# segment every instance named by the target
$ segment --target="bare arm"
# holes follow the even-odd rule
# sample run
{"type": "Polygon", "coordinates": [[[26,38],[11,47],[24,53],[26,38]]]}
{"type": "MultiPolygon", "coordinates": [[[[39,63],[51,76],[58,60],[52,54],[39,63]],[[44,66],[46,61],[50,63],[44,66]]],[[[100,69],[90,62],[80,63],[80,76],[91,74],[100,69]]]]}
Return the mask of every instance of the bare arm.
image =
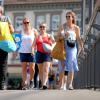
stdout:
{"type": "Polygon", "coordinates": [[[37,30],[34,30],[34,34],[35,36],[32,47],[34,47],[32,48],[36,47],[36,40],[38,36],[38,34],[37,30]]]}
{"type": "Polygon", "coordinates": [[[35,36],[36,37],[38,37],[38,31],[35,29],[33,29],[35,36]]]}
{"type": "Polygon", "coordinates": [[[9,27],[11,34],[14,33],[14,28],[12,24],[9,24],[9,27]]]}
{"type": "Polygon", "coordinates": [[[49,37],[53,44],[54,42],[55,44],[55,39],[53,35],[50,35],[49,37]]]}
{"type": "Polygon", "coordinates": [[[58,29],[57,36],[57,40],[60,40],[64,38],[64,37],[61,33],[64,29],[63,30],[63,25],[59,27],[61,28],[58,29]]]}
{"type": "Polygon", "coordinates": [[[7,15],[8,23],[11,35],[13,32],[14,34],[14,28],[9,17],[7,15]]]}
{"type": "Polygon", "coordinates": [[[32,45],[32,54],[34,54],[36,49],[36,40],[38,36],[38,34],[37,30],[33,29],[35,37],[32,45]]]}
{"type": "Polygon", "coordinates": [[[77,25],[75,28],[76,33],[76,37],[78,41],[80,51],[81,50],[83,50],[83,43],[80,36],[80,29],[77,25]]]}

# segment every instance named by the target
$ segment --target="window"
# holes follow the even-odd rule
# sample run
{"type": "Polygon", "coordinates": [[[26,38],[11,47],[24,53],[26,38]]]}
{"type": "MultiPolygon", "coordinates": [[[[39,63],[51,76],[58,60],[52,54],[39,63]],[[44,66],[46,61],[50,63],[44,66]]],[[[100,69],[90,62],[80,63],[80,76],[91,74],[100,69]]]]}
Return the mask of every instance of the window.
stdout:
{"type": "Polygon", "coordinates": [[[4,1],[2,0],[0,0],[0,5],[3,5],[4,1]]]}
{"type": "Polygon", "coordinates": [[[52,15],[51,20],[51,30],[53,31],[57,31],[59,27],[60,23],[60,15],[52,15]]]}
{"type": "Polygon", "coordinates": [[[22,23],[25,13],[14,13],[14,26],[17,31],[20,31],[22,26],[22,23]]]}
{"type": "Polygon", "coordinates": [[[36,28],[39,29],[39,25],[44,22],[46,22],[46,16],[44,15],[37,15],[36,20],[36,28]]]}
{"type": "Polygon", "coordinates": [[[38,30],[39,28],[39,24],[43,22],[45,22],[46,23],[48,27],[47,31],[49,32],[54,31],[54,32],[58,30],[61,20],[61,11],[55,11],[57,12],[53,11],[45,11],[47,12],[44,11],[42,12],[35,12],[35,25],[38,30]]]}
{"type": "Polygon", "coordinates": [[[15,28],[19,28],[23,26],[22,25],[23,16],[16,16],[15,19],[15,28]]]}

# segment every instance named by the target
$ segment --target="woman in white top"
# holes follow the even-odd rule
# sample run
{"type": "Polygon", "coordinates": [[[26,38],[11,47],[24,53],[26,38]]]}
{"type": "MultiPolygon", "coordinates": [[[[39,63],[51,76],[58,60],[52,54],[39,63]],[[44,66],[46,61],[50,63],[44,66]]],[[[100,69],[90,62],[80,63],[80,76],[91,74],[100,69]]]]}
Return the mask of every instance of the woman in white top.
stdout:
{"type": "Polygon", "coordinates": [[[31,45],[34,43],[35,39],[35,38],[37,35],[38,34],[36,30],[31,27],[30,22],[28,18],[24,18],[23,21],[23,27],[22,31],[21,35],[22,33],[22,38],[20,48],[19,47],[20,58],[22,69],[22,77],[23,85],[23,89],[26,89],[27,87],[27,82],[28,84],[27,79],[27,67],[29,64],[30,74],[30,87],[31,89],[33,85],[34,71],[35,61],[35,57],[34,52],[31,51],[35,48],[31,45]]]}
{"type": "Polygon", "coordinates": [[[80,30],[79,26],[76,25],[76,16],[74,12],[70,11],[71,12],[67,12],[66,15],[66,22],[61,26],[58,36],[60,38],[64,38],[65,40],[65,46],[66,52],[67,56],[66,54],[65,67],[66,65],[65,70],[65,74],[64,72],[65,77],[65,81],[67,81],[67,77],[69,73],[70,78],[69,76],[69,81],[68,86],[69,84],[68,88],[72,90],[73,88],[72,83],[73,85],[74,73],[75,71],[79,71],[77,59],[77,55],[81,50],[83,51],[83,45],[80,35],[80,30]],[[79,45],[79,49],[78,53],[77,52],[76,41],[77,41],[79,45]]]}

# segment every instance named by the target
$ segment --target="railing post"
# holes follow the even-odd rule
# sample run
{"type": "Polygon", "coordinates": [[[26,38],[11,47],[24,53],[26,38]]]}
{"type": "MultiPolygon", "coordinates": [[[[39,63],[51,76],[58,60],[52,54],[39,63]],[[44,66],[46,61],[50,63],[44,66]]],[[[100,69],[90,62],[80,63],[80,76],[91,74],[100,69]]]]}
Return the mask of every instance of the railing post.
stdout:
{"type": "Polygon", "coordinates": [[[89,6],[89,21],[91,17],[93,12],[94,4],[94,0],[89,0],[89,4],[88,2],[89,6]]]}
{"type": "Polygon", "coordinates": [[[85,31],[85,18],[86,18],[85,14],[85,10],[86,0],[82,0],[81,4],[82,6],[81,11],[82,9],[81,13],[82,11],[81,18],[81,23],[82,31],[82,35],[84,35],[85,31]]]}

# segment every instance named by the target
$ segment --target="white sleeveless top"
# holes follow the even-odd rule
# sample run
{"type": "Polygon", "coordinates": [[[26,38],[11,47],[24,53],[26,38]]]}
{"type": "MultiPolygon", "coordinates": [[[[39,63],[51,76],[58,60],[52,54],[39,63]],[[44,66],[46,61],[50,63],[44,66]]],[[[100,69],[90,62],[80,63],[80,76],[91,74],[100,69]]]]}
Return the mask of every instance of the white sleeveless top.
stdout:
{"type": "Polygon", "coordinates": [[[68,31],[69,35],[67,39],[69,42],[74,42],[76,39],[76,35],[74,30],[68,30],[67,33],[68,31]]]}
{"type": "Polygon", "coordinates": [[[31,53],[32,51],[32,46],[35,36],[33,30],[30,35],[29,33],[28,35],[24,33],[23,29],[22,31],[22,37],[21,44],[19,49],[19,53],[31,53]]]}
{"type": "Polygon", "coordinates": [[[65,40],[69,40],[67,41],[72,42],[76,40],[76,35],[75,30],[66,28],[67,29],[64,29],[61,33],[61,34],[65,39],[65,40]],[[66,39],[65,35],[66,32],[70,33],[69,34],[69,35],[66,39]]]}

